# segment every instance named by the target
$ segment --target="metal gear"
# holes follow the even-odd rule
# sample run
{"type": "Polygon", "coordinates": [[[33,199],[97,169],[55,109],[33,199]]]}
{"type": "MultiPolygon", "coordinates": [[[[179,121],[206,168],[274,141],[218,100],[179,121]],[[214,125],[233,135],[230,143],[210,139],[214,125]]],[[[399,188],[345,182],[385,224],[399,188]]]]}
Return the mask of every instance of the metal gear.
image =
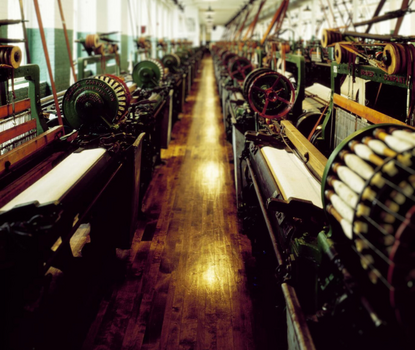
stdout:
{"type": "Polygon", "coordinates": [[[100,75],[94,78],[89,78],[80,80],[71,86],[65,93],[62,104],[62,108],[65,118],[70,126],[75,129],[79,129],[83,125],[90,125],[98,123],[104,124],[107,126],[112,126],[118,123],[127,113],[131,97],[128,89],[124,82],[118,77],[111,75],[100,75]]]}
{"type": "Polygon", "coordinates": [[[132,76],[134,81],[138,87],[143,88],[153,88],[159,86],[164,77],[164,68],[163,64],[159,61],[154,59],[146,59],[136,64],[133,70],[132,76]]]}

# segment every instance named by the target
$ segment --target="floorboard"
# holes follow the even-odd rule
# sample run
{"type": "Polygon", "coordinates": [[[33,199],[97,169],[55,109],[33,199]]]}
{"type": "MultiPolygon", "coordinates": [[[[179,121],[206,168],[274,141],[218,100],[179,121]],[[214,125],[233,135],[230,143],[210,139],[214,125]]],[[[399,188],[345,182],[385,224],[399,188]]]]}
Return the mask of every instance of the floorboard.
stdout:
{"type": "Polygon", "coordinates": [[[236,209],[233,182],[231,145],[225,141],[219,101],[214,80],[212,59],[203,59],[201,71],[195,81],[191,95],[187,99],[186,108],[179,121],[175,124],[169,149],[162,152],[163,164],[156,171],[143,201],[144,222],[141,222],[134,238],[124,279],[113,287],[110,300],[104,299],[85,339],[83,349],[124,349],[255,349],[253,305],[249,289],[245,266],[250,263],[250,241],[240,233],[236,209]]]}

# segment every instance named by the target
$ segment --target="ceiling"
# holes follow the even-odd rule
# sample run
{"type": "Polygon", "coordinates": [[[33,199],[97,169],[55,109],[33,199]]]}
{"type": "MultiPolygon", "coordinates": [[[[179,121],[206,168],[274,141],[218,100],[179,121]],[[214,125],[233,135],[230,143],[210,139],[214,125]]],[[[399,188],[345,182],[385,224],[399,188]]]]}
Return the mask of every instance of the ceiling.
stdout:
{"type": "MultiPolygon", "coordinates": [[[[206,23],[206,12],[210,6],[214,13],[214,20],[213,25],[224,25],[230,21],[250,0],[187,0],[178,0],[184,7],[188,6],[197,7],[199,10],[200,23],[206,23]]],[[[261,13],[264,13],[268,9],[272,7],[276,10],[280,4],[282,0],[267,0],[261,13]]],[[[259,0],[255,0],[251,6],[250,17],[254,16],[257,11],[260,2],[259,0]]],[[[304,0],[290,0],[290,8],[298,6],[299,3],[304,2],[304,0]]]]}
{"type": "Polygon", "coordinates": [[[214,25],[223,25],[227,23],[239,10],[243,8],[245,4],[249,2],[248,0],[243,1],[239,0],[212,0],[208,1],[204,0],[178,0],[185,6],[193,6],[199,8],[200,19],[201,23],[205,23],[205,12],[210,6],[214,13],[214,25]]]}

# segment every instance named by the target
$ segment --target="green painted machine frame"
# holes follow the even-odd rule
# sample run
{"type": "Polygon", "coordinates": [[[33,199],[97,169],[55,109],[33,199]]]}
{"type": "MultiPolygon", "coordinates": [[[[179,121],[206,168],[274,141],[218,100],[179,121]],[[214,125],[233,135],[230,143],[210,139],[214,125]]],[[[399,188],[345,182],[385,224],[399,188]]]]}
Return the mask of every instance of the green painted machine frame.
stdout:
{"type": "Polygon", "coordinates": [[[87,75],[87,69],[89,65],[95,65],[95,72],[91,75],[109,74],[119,75],[121,70],[121,62],[119,54],[111,54],[103,56],[99,55],[84,57],[78,58],[77,63],[78,73],[78,79],[88,78],[90,75],[87,75]],[[105,71],[103,70],[101,65],[103,60],[105,63],[105,71]],[[107,63],[114,61],[115,65],[108,66],[107,63]]]}
{"type": "Polygon", "coordinates": [[[375,82],[393,86],[400,88],[408,89],[410,88],[407,84],[407,78],[403,75],[390,75],[378,68],[368,65],[350,65],[346,63],[338,64],[334,61],[332,61],[330,70],[331,74],[331,93],[329,106],[323,119],[321,136],[318,138],[319,142],[327,143],[329,139],[330,125],[331,118],[334,107],[333,97],[334,93],[339,93],[340,89],[340,75],[350,75],[375,82]]]}
{"type": "MultiPolygon", "coordinates": [[[[40,96],[40,70],[38,65],[32,64],[28,64],[15,69],[12,71],[9,69],[0,69],[0,83],[5,85],[5,82],[10,79],[24,78],[28,85],[28,97],[30,100],[31,109],[31,113],[32,119],[36,119],[36,130],[37,136],[44,132],[48,129],[46,124],[44,120],[40,118],[42,113],[41,109],[40,96]]],[[[3,88],[0,90],[5,91],[3,88]]]]}
{"type": "MultiPolygon", "coordinates": [[[[305,97],[305,59],[303,56],[294,54],[286,54],[285,61],[293,64],[296,66],[297,72],[296,80],[297,84],[296,89],[295,87],[296,99],[291,113],[295,116],[298,116],[302,114],[303,110],[302,104],[305,97]]],[[[281,54],[277,51],[276,56],[277,59],[281,58],[281,54]]],[[[271,68],[275,70],[275,66],[271,68]]]]}

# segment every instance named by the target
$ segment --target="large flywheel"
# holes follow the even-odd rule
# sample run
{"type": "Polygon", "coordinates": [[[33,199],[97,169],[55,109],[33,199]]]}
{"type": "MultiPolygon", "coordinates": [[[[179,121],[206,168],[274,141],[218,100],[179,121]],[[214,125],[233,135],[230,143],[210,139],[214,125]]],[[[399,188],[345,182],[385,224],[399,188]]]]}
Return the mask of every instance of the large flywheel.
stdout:
{"type": "Polygon", "coordinates": [[[168,54],[164,55],[161,61],[164,67],[168,68],[170,72],[174,72],[180,67],[181,63],[180,58],[178,55],[174,54],[168,54]]]}
{"type": "Polygon", "coordinates": [[[159,86],[161,81],[164,77],[164,68],[162,64],[157,60],[151,59],[147,59],[140,62],[135,65],[132,74],[133,80],[137,85],[138,87],[143,88],[154,88],[159,86]]]}
{"type": "Polygon", "coordinates": [[[235,53],[231,52],[226,52],[222,57],[222,62],[225,67],[227,67],[230,60],[238,56],[235,53]]]}
{"type": "Polygon", "coordinates": [[[71,86],[66,92],[63,99],[62,107],[65,118],[72,128],[77,129],[83,125],[87,125],[100,124],[108,126],[113,126],[123,119],[127,113],[131,97],[128,89],[125,83],[118,77],[111,75],[100,75],[94,78],[89,78],[80,80],[71,86]]]}
{"type": "Polygon", "coordinates": [[[243,82],[248,74],[253,70],[253,66],[251,62],[246,58],[237,56],[231,59],[228,63],[228,70],[231,77],[239,82],[243,82]]]}
{"type": "Polygon", "coordinates": [[[266,71],[259,75],[255,76],[249,85],[248,96],[248,100],[251,108],[261,116],[270,119],[282,119],[293,107],[295,100],[295,91],[290,81],[284,76],[274,71],[266,71]]]}

